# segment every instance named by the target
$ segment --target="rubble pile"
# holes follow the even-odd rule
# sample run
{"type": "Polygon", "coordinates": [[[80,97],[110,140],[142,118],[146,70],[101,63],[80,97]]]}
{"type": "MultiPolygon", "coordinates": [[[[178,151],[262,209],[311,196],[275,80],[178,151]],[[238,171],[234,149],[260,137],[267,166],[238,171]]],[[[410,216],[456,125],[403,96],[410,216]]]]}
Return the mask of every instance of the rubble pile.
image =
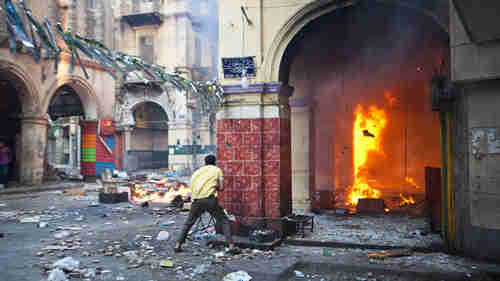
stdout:
{"type": "Polygon", "coordinates": [[[293,239],[300,239],[320,241],[331,241],[343,243],[363,244],[404,247],[429,247],[442,244],[442,240],[439,233],[433,233],[425,217],[415,217],[400,215],[387,214],[375,216],[347,215],[316,215],[314,219],[314,233],[308,233],[305,238],[296,235],[293,239]]]}

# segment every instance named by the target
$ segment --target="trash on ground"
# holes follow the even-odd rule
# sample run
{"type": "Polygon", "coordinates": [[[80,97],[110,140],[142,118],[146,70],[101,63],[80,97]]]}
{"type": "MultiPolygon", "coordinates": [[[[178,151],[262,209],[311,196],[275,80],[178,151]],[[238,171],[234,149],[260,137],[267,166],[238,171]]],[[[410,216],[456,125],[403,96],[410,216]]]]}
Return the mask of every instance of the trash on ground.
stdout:
{"type": "Polygon", "coordinates": [[[68,237],[72,235],[73,234],[69,231],[65,231],[67,230],[59,232],[58,232],[54,234],[54,237],[58,239],[63,239],[68,237]]]}
{"type": "Polygon", "coordinates": [[[203,264],[196,266],[193,271],[194,274],[203,274],[209,271],[211,266],[208,264],[203,264]]]}
{"type": "Polygon", "coordinates": [[[20,223],[39,223],[41,218],[40,216],[36,216],[32,217],[28,217],[22,218],[20,219],[20,223]]]}
{"type": "Polygon", "coordinates": [[[79,268],[80,266],[80,261],[76,260],[71,257],[66,257],[66,258],[59,260],[55,263],[53,264],[53,268],[57,268],[68,271],[73,271],[79,268]]]}
{"type": "Polygon", "coordinates": [[[368,256],[369,258],[380,259],[392,258],[409,256],[413,255],[411,250],[404,249],[402,250],[396,250],[384,251],[380,253],[374,253],[368,254],[368,256]]]}
{"type": "Polygon", "coordinates": [[[224,277],[223,281],[248,281],[252,280],[252,278],[247,272],[243,271],[239,271],[228,274],[224,277]]]}
{"type": "Polygon", "coordinates": [[[52,270],[49,275],[47,281],[68,281],[64,273],[61,269],[56,268],[52,270]]]}
{"type": "Polygon", "coordinates": [[[160,267],[172,268],[173,266],[173,262],[171,260],[165,259],[167,260],[163,260],[160,264],[160,267]]]}
{"type": "Polygon", "coordinates": [[[87,190],[86,188],[81,188],[77,189],[68,189],[63,191],[63,194],[67,196],[86,196],[87,190]]]}
{"type": "Polygon", "coordinates": [[[160,241],[168,240],[170,237],[170,236],[169,232],[165,231],[161,231],[161,233],[160,231],[157,237],[157,240],[160,241]]]}
{"type": "Polygon", "coordinates": [[[301,278],[305,277],[305,274],[303,272],[295,270],[294,272],[296,277],[301,277],[301,278]]]}
{"type": "Polygon", "coordinates": [[[218,252],[213,255],[217,258],[219,258],[224,257],[225,253],[223,252],[218,252]]]}

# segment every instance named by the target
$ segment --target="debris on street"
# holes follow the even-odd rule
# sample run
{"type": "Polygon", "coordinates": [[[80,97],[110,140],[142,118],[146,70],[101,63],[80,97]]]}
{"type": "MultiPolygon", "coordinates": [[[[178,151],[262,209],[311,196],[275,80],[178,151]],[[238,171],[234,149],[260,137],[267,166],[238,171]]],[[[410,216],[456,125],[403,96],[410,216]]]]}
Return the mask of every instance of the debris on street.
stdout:
{"type": "Polygon", "coordinates": [[[252,278],[247,272],[243,271],[239,271],[228,274],[224,277],[223,281],[248,281],[252,280],[252,278]]]}

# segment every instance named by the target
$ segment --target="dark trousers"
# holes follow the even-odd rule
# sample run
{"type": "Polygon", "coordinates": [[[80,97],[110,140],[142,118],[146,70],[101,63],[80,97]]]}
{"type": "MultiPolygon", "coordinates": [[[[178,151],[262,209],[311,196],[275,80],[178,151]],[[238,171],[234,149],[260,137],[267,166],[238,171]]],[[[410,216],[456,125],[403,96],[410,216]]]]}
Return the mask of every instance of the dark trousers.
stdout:
{"type": "Polygon", "coordinates": [[[9,166],[8,164],[0,164],[0,177],[1,181],[0,184],[3,184],[5,188],[6,188],[8,184],[9,178],[8,174],[9,166]]]}
{"type": "Polygon", "coordinates": [[[178,240],[179,244],[183,244],[185,241],[188,233],[191,228],[196,222],[201,215],[205,212],[209,212],[216,220],[216,224],[222,224],[223,232],[228,243],[233,244],[232,240],[231,227],[227,218],[221,206],[218,205],[217,198],[211,195],[210,197],[202,199],[193,200],[188,218],[185,223],[182,230],[178,240]]]}

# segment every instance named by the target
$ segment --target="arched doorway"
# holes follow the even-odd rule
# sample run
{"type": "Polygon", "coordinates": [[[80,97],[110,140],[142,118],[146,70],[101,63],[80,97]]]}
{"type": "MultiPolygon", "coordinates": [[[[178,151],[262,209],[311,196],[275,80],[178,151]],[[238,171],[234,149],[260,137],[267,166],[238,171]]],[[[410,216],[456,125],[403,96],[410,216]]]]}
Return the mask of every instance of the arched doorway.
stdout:
{"type": "Polygon", "coordinates": [[[168,168],[168,157],[169,151],[168,146],[169,142],[168,137],[168,119],[167,114],[161,106],[153,102],[142,102],[133,107],[132,112],[135,125],[131,133],[130,140],[130,145],[128,151],[126,151],[127,157],[126,165],[125,169],[131,171],[147,169],[153,169],[168,168]]]}
{"type": "Polygon", "coordinates": [[[294,87],[294,93],[290,99],[292,128],[292,185],[295,209],[343,208],[355,206],[359,197],[382,197],[391,208],[396,210],[402,201],[401,195],[422,201],[424,194],[424,167],[440,167],[439,116],[432,112],[428,96],[429,82],[435,70],[442,67],[440,63],[445,62],[444,72],[449,70],[449,52],[448,35],[442,27],[420,10],[393,4],[398,1],[360,1],[356,4],[333,8],[322,14],[304,25],[286,47],[279,63],[279,71],[269,71],[276,74],[281,82],[294,87]]]}
{"type": "Polygon", "coordinates": [[[21,145],[21,121],[20,117],[22,113],[22,107],[18,91],[10,79],[5,76],[0,76],[0,93],[2,93],[3,98],[0,104],[0,120],[2,120],[2,130],[0,130],[0,141],[7,145],[10,151],[11,159],[9,166],[9,181],[17,181],[19,178],[19,160],[21,145]]]}
{"type": "Polygon", "coordinates": [[[48,113],[51,120],[47,138],[47,160],[49,167],[47,174],[48,177],[53,176],[55,172],[54,169],[63,169],[67,175],[80,177],[81,156],[80,149],[82,141],[80,124],[85,114],[83,106],[79,96],[73,88],[66,84],[58,89],[51,98],[48,108],[48,113]]]}

